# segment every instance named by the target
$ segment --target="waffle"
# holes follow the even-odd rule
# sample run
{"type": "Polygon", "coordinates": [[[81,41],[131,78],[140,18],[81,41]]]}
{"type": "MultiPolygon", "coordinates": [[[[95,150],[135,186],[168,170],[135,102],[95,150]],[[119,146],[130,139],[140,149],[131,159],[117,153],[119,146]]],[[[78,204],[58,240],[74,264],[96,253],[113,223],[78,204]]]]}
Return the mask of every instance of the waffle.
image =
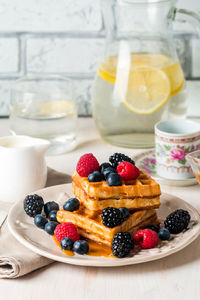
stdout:
{"type": "Polygon", "coordinates": [[[124,221],[121,225],[113,228],[109,228],[103,225],[100,212],[93,216],[89,216],[86,209],[82,206],[79,210],[75,212],[66,211],[62,209],[57,212],[57,219],[59,223],[66,222],[71,222],[76,225],[81,236],[92,240],[98,242],[111,246],[112,240],[114,236],[117,232],[129,232],[133,234],[139,229],[144,227],[150,224],[155,224],[155,225],[159,223],[155,210],[144,210],[135,212],[129,215],[128,219],[124,221]]]}
{"type": "Polygon", "coordinates": [[[106,181],[96,182],[89,182],[86,177],[80,177],[76,171],[73,176],[72,189],[75,196],[79,198],[80,202],[88,209],[98,211],[110,206],[119,208],[120,207],[125,207],[129,209],[135,210],[140,209],[151,209],[158,208],[160,204],[160,195],[161,193],[159,184],[154,181],[149,175],[140,170],[140,176],[135,180],[127,181],[123,181],[122,186],[109,186],[106,181]]]}

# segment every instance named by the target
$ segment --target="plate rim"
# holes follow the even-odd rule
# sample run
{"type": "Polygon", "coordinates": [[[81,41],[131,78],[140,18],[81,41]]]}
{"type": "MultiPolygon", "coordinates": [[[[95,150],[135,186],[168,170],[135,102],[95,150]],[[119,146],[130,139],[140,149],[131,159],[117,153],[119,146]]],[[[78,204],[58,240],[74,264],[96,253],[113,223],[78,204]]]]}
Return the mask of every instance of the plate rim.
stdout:
{"type": "MultiPolygon", "coordinates": [[[[84,259],[80,256],[76,255],[72,257],[70,256],[58,256],[57,254],[53,254],[49,252],[42,249],[26,240],[16,229],[13,225],[13,219],[15,212],[17,206],[23,202],[23,200],[17,201],[12,207],[9,212],[7,222],[8,228],[11,233],[15,239],[27,248],[39,255],[46,257],[54,261],[57,261],[73,265],[87,266],[98,267],[116,267],[136,264],[154,261],[168,256],[180,251],[192,243],[200,234],[200,216],[196,208],[187,202],[176,196],[167,193],[163,193],[162,196],[165,197],[172,196],[180,200],[192,210],[195,214],[198,219],[198,229],[192,237],[187,242],[182,244],[175,248],[170,249],[164,253],[157,253],[150,256],[145,257],[137,257],[137,260],[134,259],[134,256],[121,259],[114,258],[110,258],[87,256],[91,259],[84,259]]],[[[53,186],[38,190],[34,192],[39,194],[41,191],[53,189],[71,185],[71,183],[67,183],[69,184],[64,184],[53,186]]]]}

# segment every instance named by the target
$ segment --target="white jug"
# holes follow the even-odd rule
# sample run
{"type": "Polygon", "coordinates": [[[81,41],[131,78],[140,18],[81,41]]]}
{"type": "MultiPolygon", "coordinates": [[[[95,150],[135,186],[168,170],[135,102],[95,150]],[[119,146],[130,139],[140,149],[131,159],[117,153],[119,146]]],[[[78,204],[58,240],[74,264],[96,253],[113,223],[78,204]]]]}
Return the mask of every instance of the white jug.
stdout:
{"type": "Polygon", "coordinates": [[[51,144],[47,140],[33,138],[26,136],[16,136],[8,136],[0,138],[0,201],[11,202],[22,199],[28,194],[36,190],[44,187],[46,183],[47,175],[47,168],[45,160],[45,153],[51,144]]]}

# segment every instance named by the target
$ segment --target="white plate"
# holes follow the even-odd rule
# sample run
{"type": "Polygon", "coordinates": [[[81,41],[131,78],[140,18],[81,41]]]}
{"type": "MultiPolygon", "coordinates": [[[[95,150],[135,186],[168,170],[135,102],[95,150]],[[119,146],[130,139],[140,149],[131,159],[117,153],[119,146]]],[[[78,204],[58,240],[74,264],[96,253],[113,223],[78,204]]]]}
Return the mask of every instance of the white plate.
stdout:
{"type": "Polygon", "coordinates": [[[174,186],[189,186],[193,185],[198,184],[198,183],[195,177],[187,179],[181,180],[177,180],[164,178],[159,176],[156,171],[156,163],[155,150],[150,150],[143,152],[133,157],[133,159],[138,167],[142,169],[155,179],[155,180],[161,184],[169,185],[174,186]]]}
{"type": "MultiPolygon", "coordinates": [[[[188,210],[191,216],[191,222],[188,230],[174,237],[171,241],[162,243],[160,247],[147,250],[142,250],[133,256],[121,259],[113,258],[95,257],[84,255],[83,256],[76,254],[73,256],[66,256],[53,241],[51,236],[50,236],[43,230],[37,228],[33,223],[33,218],[27,216],[23,209],[23,201],[17,202],[12,208],[8,217],[8,226],[12,234],[18,241],[31,250],[43,256],[62,262],[76,265],[93,266],[102,266],[106,267],[128,265],[146,262],[162,258],[178,251],[184,248],[197,238],[200,232],[200,217],[196,209],[187,203],[180,199],[171,195],[163,194],[161,198],[161,205],[158,211],[159,217],[163,220],[168,214],[176,209],[180,208],[188,210]]],[[[71,184],[65,184],[43,189],[35,192],[43,197],[45,202],[61,199],[64,192],[67,192],[69,196],[72,196],[71,184]]]]}

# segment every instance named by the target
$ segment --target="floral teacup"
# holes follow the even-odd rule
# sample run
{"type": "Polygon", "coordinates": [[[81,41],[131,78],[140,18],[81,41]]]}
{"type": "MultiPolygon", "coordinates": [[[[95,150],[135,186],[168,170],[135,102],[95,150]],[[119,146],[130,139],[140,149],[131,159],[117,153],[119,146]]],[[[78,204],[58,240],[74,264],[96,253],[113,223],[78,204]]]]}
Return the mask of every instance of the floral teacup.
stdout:
{"type": "Polygon", "coordinates": [[[192,170],[190,166],[186,160],[186,155],[191,152],[198,150],[200,150],[200,124],[189,120],[170,120],[168,121],[160,122],[155,125],[155,134],[156,156],[156,164],[157,174],[162,177],[170,179],[174,179],[179,180],[186,179],[194,177],[192,170]]]}

